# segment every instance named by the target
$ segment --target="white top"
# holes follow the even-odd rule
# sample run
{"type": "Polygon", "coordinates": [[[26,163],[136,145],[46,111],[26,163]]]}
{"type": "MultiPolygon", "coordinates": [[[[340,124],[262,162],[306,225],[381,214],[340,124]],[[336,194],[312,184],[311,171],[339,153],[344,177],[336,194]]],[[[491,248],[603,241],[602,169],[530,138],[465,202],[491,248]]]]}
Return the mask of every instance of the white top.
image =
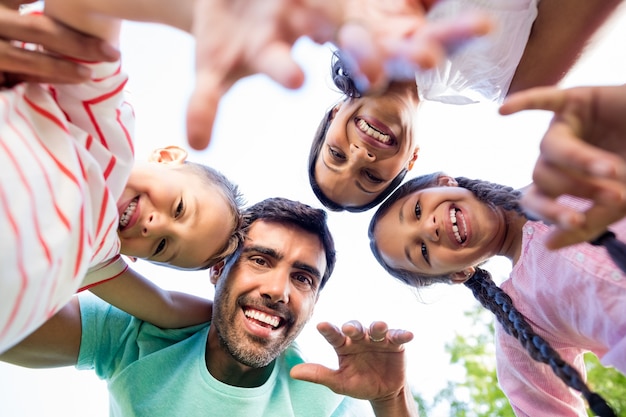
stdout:
{"type": "Polygon", "coordinates": [[[491,16],[496,26],[490,34],[470,41],[435,69],[416,72],[416,81],[421,99],[453,104],[467,104],[483,101],[491,101],[502,102],[507,93],[516,69],[523,54],[533,23],[537,16],[537,4],[539,0],[442,0],[437,2],[428,13],[428,21],[438,21],[457,16],[461,13],[471,11],[480,11],[491,16]]]}

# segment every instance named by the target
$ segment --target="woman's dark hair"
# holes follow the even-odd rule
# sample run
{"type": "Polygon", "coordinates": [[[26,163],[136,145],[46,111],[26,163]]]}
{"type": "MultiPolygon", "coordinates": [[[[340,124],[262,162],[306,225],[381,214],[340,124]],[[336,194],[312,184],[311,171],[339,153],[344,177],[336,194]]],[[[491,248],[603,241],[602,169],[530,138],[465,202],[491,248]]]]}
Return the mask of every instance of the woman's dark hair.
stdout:
{"type": "MultiPolygon", "coordinates": [[[[315,168],[316,162],[320,154],[322,146],[332,119],[333,109],[329,109],[324,116],[317,130],[313,139],[309,154],[308,166],[309,181],[312,189],[315,195],[322,204],[329,210],[339,212],[345,210],[349,212],[361,212],[366,211],[378,205],[401,183],[408,171],[405,167],[400,172],[384,190],[373,200],[365,205],[357,206],[344,206],[333,201],[325,195],[319,186],[315,178],[315,168]]],[[[332,78],[335,85],[347,98],[357,98],[361,97],[361,93],[357,88],[347,69],[344,61],[343,61],[339,52],[334,52],[332,64],[332,78]]]]}
{"type": "MultiPolygon", "coordinates": [[[[586,399],[591,410],[599,416],[615,416],[614,412],[603,398],[589,389],[579,372],[562,359],[546,340],[535,333],[523,314],[516,309],[510,297],[494,283],[489,272],[476,266],[475,273],[464,284],[472,290],[476,299],[486,308],[494,314],[506,332],[518,340],[534,360],[548,364],[554,373],[570,387],[580,391],[586,399]]],[[[383,259],[374,239],[374,230],[381,216],[385,214],[394,202],[418,190],[436,186],[442,173],[439,172],[414,178],[401,186],[378,209],[371,220],[368,231],[371,249],[379,264],[394,277],[413,287],[427,286],[437,282],[451,283],[450,276],[427,276],[413,272],[390,267],[383,259]]],[[[482,202],[524,215],[523,211],[519,203],[521,192],[510,187],[481,180],[473,180],[461,177],[455,178],[459,186],[468,189],[482,202]]]]}

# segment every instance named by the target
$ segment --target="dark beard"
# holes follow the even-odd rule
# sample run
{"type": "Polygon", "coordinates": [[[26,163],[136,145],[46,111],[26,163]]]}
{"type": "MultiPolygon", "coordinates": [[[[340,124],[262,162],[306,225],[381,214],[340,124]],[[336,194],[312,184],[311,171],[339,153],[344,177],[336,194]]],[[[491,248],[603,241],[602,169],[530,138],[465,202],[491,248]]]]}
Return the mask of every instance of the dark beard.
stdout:
{"type": "MultiPolygon", "coordinates": [[[[227,307],[223,301],[230,299],[230,293],[226,288],[216,299],[214,306],[214,316],[211,326],[215,326],[221,346],[237,361],[247,366],[254,368],[261,368],[267,366],[281,354],[293,341],[299,330],[278,344],[270,342],[261,338],[255,338],[247,335],[243,340],[236,331],[241,329],[234,329],[228,314],[227,307]]],[[[253,306],[262,303],[265,307],[277,310],[287,310],[283,305],[269,305],[261,300],[253,300],[244,298],[237,299],[236,307],[247,305],[253,306]]],[[[288,311],[283,311],[282,316],[291,317],[288,311]]],[[[288,324],[292,324],[290,319],[288,324]]]]}
{"type": "MultiPolygon", "coordinates": [[[[219,325],[216,329],[221,346],[237,361],[242,364],[252,368],[260,368],[268,366],[273,360],[281,354],[284,349],[280,346],[269,346],[262,351],[249,349],[241,345],[240,341],[231,342],[232,338],[227,335],[223,335],[219,325]]],[[[211,325],[217,324],[216,322],[211,325]]]]}

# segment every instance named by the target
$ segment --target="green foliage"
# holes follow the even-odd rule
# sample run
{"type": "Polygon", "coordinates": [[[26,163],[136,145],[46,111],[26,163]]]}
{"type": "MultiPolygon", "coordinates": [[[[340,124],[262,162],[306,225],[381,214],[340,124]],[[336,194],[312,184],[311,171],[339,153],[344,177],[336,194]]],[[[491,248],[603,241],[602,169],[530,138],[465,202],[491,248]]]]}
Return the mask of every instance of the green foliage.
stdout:
{"type": "MultiPolygon", "coordinates": [[[[429,416],[431,411],[441,404],[448,406],[450,417],[515,417],[513,411],[506,397],[498,386],[495,365],[495,354],[493,341],[494,333],[494,319],[483,307],[478,306],[465,314],[471,323],[465,332],[456,334],[452,341],[447,344],[445,348],[450,357],[450,364],[464,368],[465,378],[461,381],[449,381],[446,387],[437,394],[430,404],[418,393],[414,394],[422,416],[429,416]]],[[[586,354],[585,358],[589,386],[605,398],[618,413],[617,415],[626,417],[626,376],[611,368],[604,368],[593,354],[586,354]]]]}
{"type": "MultiPolygon", "coordinates": [[[[626,376],[613,368],[604,367],[599,361],[597,357],[591,353],[587,353],[584,358],[587,371],[588,384],[592,390],[601,395],[611,406],[616,412],[618,416],[626,417],[626,376]]],[[[593,413],[589,412],[589,416],[593,416],[593,413]]]]}

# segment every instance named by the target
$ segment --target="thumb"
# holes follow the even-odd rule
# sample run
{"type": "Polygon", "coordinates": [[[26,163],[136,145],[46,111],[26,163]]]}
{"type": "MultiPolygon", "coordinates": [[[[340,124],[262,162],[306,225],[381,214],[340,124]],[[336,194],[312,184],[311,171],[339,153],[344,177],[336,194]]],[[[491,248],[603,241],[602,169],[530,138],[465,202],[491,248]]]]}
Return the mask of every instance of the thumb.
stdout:
{"type": "Polygon", "coordinates": [[[191,147],[196,150],[201,150],[206,148],[209,144],[220,100],[227,89],[220,85],[211,74],[197,72],[196,85],[188,103],[187,114],[187,132],[188,142],[191,147]]]}
{"type": "Polygon", "coordinates": [[[334,371],[322,365],[306,363],[307,364],[299,364],[293,367],[290,372],[290,376],[295,379],[314,383],[324,385],[332,389],[333,382],[337,379],[334,376],[334,371]]]}

